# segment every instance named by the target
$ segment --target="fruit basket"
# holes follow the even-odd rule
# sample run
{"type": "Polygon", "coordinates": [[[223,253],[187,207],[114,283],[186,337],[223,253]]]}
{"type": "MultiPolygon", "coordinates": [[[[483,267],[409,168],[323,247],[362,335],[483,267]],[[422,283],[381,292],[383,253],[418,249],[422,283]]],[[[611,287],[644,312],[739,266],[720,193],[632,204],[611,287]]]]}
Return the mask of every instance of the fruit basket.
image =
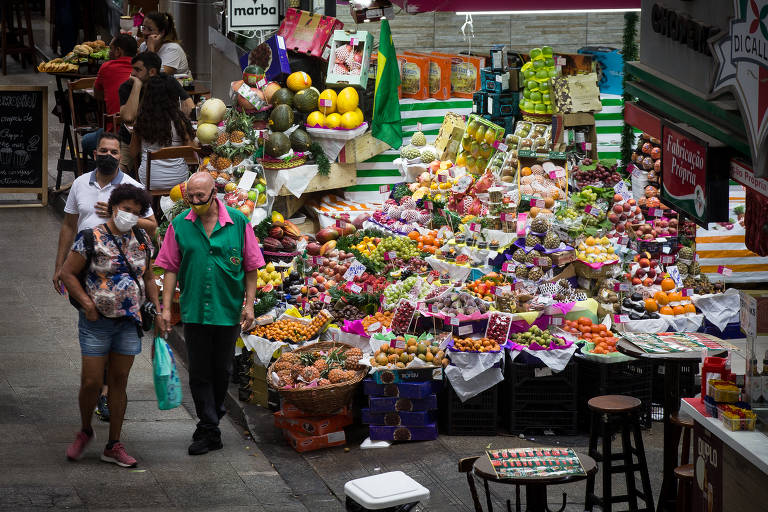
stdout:
{"type": "Polygon", "coordinates": [[[521,109],[520,112],[524,121],[541,124],[551,124],[552,120],[552,114],[540,114],[528,112],[521,109]]]}
{"type": "MultiPolygon", "coordinates": [[[[355,372],[354,377],[343,382],[333,383],[311,387],[289,388],[276,386],[271,377],[268,379],[271,387],[276,388],[283,399],[310,415],[325,415],[349,405],[354,394],[356,386],[362,381],[367,372],[367,367],[363,367],[355,372]]],[[[332,351],[341,349],[345,352],[355,349],[350,345],[336,342],[319,342],[295,350],[291,352],[300,358],[301,354],[323,351],[332,351]]],[[[279,360],[269,366],[267,375],[272,377],[275,366],[279,360]]]]}

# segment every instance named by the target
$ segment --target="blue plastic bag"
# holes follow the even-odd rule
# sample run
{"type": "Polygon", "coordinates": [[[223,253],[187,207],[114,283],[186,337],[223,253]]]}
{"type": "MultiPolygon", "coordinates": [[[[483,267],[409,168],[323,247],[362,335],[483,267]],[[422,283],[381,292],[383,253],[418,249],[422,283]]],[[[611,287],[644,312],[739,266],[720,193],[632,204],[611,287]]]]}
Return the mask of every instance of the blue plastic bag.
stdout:
{"type": "Polygon", "coordinates": [[[182,389],[176,366],[174,357],[171,349],[162,337],[157,336],[154,341],[153,371],[154,383],[159,410],[168,410],[179,406],[182,401],[182,389]]]}

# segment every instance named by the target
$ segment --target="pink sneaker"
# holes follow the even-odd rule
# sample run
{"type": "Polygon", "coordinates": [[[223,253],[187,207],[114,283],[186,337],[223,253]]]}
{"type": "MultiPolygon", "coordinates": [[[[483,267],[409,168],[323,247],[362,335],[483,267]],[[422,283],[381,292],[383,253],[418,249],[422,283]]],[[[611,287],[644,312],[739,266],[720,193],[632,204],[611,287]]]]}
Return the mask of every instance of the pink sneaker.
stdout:
{"type": "Polygon", "coordinates": [[[136,459],[127,454],[122,443],[118,442],[113,445],[112,449],[105,449],[101,456],[102,461],[113,463],[123,467],[136,467],[137,463],[136,459]]]}
{"type": "Polygon", "coordinates": [[[66,455],[69,460],[75,461],[80,460],[86,447],[91,441],[95,439],[95,432],[90,436],[89,436],[81,430],[77,434],[75,440],[69,446],[66,451],[66,455]]]}

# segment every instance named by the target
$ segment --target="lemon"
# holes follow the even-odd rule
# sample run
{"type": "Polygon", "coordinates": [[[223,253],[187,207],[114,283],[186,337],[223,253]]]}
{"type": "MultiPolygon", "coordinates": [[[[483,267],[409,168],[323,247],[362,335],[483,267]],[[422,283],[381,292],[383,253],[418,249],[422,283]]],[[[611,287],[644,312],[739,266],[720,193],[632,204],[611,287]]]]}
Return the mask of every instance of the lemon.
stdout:
{"type": "Polygon", "coordinates": [[[341,117],[341,126],[346,129],[352,129],[357,128],[360,124],[358,121],[358,117],[354,111],[346,111],[341,117]]]}
{"type": "Polygon", "coordinates": [[[342,116],[337,113],[332,113],[327,115],[325,119],[325,124],[327,128],[338,128],[342,123],[342,116]]]}
{"type": "Polygon", "coordinates": [[[282,214],[276,211],[273,211],[271,216],[271,220],[273,224],[279,222],[279,223],[283,223],[284,222],[284,218],[282,214]]]}
{"type": "Polygon", "coordinates": [[[334,90],[330,89],[326,89],[320,94],[318,102],[319,109],[323,114],[327,115],[336,112],[337,106],[337,94],[334,90]]]}
{"type": "Polygon", "coordinates": [[[325,116],[322,112],[318,111],[313,111],[307,118],[307,125],[311,127],[326,127],[326,120],[325,116]]]}
{"type": "Polygon", "coordinates": [[[342,114],[353,111],[358,108],[359,98],[357,91],[352,87],[347,87],[341,90],[336,101],[336,107],[339,113],[342,114]]]}

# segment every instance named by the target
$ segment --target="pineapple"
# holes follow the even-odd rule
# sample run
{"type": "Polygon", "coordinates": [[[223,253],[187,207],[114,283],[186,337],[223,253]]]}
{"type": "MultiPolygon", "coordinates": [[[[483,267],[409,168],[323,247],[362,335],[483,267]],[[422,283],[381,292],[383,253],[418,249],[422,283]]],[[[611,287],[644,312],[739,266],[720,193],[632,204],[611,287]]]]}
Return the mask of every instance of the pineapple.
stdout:
{"type": "Polygon", "coordinates": [[[527,279],[529,273],[528,268],[524,265],[520,265],[515,268],[515,277],[519,279],[527,279]]]}
{"type": "Polygon", "coordinates": [[[321,378],[318,382],[318,386],[326,386],[330,384],[330,382],[329,380],[325,378],[321,378]]]}
{"type": "Polygon", "coordinates": [[[361,368],[359,362],[363,355],[361,349],[357,348],[352,348],[347,350],[345,354],[346,358],[344,368],[347,370],[357,371],[361,368]]]}
{"type": "Polygon", "coordinates": [[[531,230],[537,233],[545,233],[549,228],[550,224],[548,220],[544,217],[537,216],[531,223],[531,230]]]}
{"type": "Polygon", "coordinates": [[[219,134],[215,144],[220,146],[226,144],[229,140],[229,135],[227,132],[223,132],[219,134]]]}
{"type": "Polygon", "coordinates": [[[238,112],[233,109],[229,111],[226,121],[225,126],[226,131],[230,133],[229,140],[233,143],[242,143],[246,139],[247,133],[252,129],[252,123],[250,117],[243,112],[238,112]]]}
{"type": "Polygon", "coordinates": [[[513,259],[518,262],[523,263],[527,262],[526,261],[526,255],[525,251],[521,248],[519,248],[514,252],[513,257],[513,259]]]}
{"type": "Polygon", "coordinates": [[[328,370],[328,366],[327,362],[323,359],[318,359],[314,362],[313,367],[315,368],[322,374],[328,370]]]}
{"type": "Polygon", "coordinates": [[[294,385],[295,381],[290,370],[279,370],[277,374],[279,381],[278,385],[281,387],[290,386],[294,385]]]}
{"type": "Polygon", "coordinates": [[[273,372],[278,372],[282,370],[290,370],[292,366],[292,363],[288,361],[281,358],[281,359],[276,362],[273,367],[273,372]]]}
{"type": "Polygon", "coordinates": [[[334,384],[342,382],[345,380],[345,371],[335,368],[330,370],[328,374],[328,378],[331,384],[334,384]]]}
{"type": "Polygon", "coordinates": [[[221,171],[226,169],[230,167],[232,163],[230,159],[224,156],[216,155],[213,159],[213,165],[217,171],[221,171]]]}
{"type": "Polygon", "coordinates": [[[541,241],[539,237],[532,234],[528,234],[525,239],[525,243],[526,247],[532,247],[540,243],[541,241]]]}
{"type": "Polygon", "coordinates": [[[537,281],[542,278],[543,274],[541,268],[534,266],[529,269],[529,279],[533,281],[537,281]]]}
{"type": "Polygon", "coordinates": [[[357,373],[353,370],[348,370],[344,371],[344,381],[348,381],[354,379],[356,374],[357,373]]]}
{"type": "Polygon", "coordinates": [[[541,255],[539,251],[534,249],[530,251],[530,252],[526,254],[526,261],[524,262],[528,263],[533,264],[535,258],[537,258],[541,257],[541,255]]]}
{"type": "Polygon", "coordinates": [[[241,163],[244,159],[243,155],[242,154],[238,154],[232,158],[232,165],[235,166],[236,166],[241,163]]]}
{"type": "Polygon", "coordinates": [[[233,143],[241,143],[245,140],[245,135],[242,131],[238,130],[234,130],[236,131],[231,132],[229,140],[233,143]]]}
{"type": "Polygon", "coordinates": [[[299,355],[299,359],[300,363],[304,366],[311,366],[315,363],[318,358],[317,353],[304,352],[299,355]]]}
{"type": "Polygon", "coordinates": [[[309,383],[320,378],[320,373],[316,367],[312,366],[307,366],[302,372],[301,377],[305,382],[309,383]]]}
{"type": "Polygon", "coordinates": [[[291,364],[295,364],[299,362],[299,359],[297,354],[293,352],[286,352],[281,355],[279,360],[284,360],[291,363],[291,364]]]}
{"type": "Polygon", "coordinates": [[[560,239],[554,232],[550,231],[546,235],[543,244],[545,248],[550,249],[554,249],[560,246],[560,239]]]}

